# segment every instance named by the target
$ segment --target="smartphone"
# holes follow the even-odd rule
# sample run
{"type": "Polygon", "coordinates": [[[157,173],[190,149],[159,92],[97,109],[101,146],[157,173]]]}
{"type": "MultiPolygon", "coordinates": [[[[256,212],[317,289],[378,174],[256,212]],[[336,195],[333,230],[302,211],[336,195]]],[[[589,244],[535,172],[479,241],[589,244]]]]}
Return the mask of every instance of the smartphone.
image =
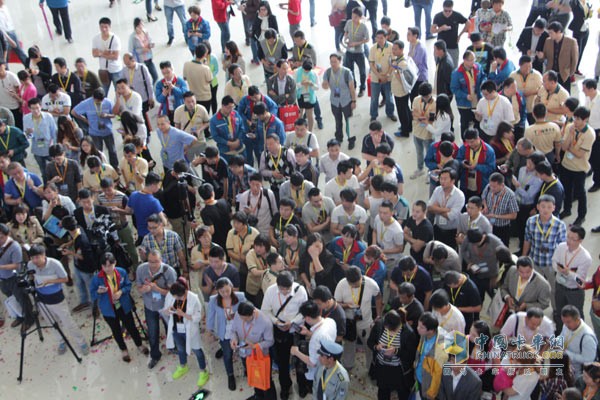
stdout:
{"type": "Polygon", "coordinates": [[[575,277],[575,281],[576,281],[578,285],[582,286],[584,283],[579,277],[575,277]]]}
{"type": "Polygon", "coordinates": [[[295,330],[296,332],[300,332],[302,330],[302,326],[301,325],[294,322],[291,324],[291,328],[295,330]]]}

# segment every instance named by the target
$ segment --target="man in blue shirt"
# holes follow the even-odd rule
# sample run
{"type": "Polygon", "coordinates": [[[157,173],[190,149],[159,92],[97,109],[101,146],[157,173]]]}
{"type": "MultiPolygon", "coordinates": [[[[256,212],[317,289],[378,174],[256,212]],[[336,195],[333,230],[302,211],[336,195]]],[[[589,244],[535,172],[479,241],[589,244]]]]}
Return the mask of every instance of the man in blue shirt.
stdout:
{"type": "MultiPolygon", "coordinates": [[[[234,110],[235,106],[235,102],[231,96],[227,95],[222,98],[220,110],[210,119],[210,130],[211,136],[216,143],[220,154],[228,161],[231,156],[237,154],[242,154],[245,148],[243,142],[246,135],[246,128],[243,119],[238,112],[234,110]]],[[[253,160],[247,162],[253,165],[253,160]]]]}
{"type": "Polygon", "coordinates": [[[270,134],[276,134],[279,138],[281,143],[285,143],[286,139],[286,135],[284,125],[282,121],[277,116],[267,109],[267,104],[262,102],[258,102],[254,104],[253,110],[255,131],[249,133],[255,134],[253,139],[247,134],[245,139],[246,149],[246,153],[248,156],[248,163],[253,165],[255,155],[257,159],[260,159],[260,155],[265,149],[265,139],[270,134]]]}
{"type": "Polygon", "coordinates": [[[111,101],[105,98],[105,92],[101,87],[94,91],[92,98],[88,98],[77,105],[71,112],[73,117],[84,122],[89,128],[89,133],[93,140],[95,145],[100,151],[104,151],[104,143],[108,150],[110,163],[113,168],[118,169],[119,165],[112,131],[113,105],[111,101]]]}
{"type": "Polygon", "coordinates": [[[142,190],[133,192],[129,198],[126,208],[127,214],[135,216],[136,226],[138,234],[136,245],[140,244],[142,240],[149,232],[147,225],[147,218],[154,213],[159,214],[165,225],[167,224],[167,219],[163,211],[163,207],[160,202],[154,195],[159,190],[161,179],[159,175],[154,172],[150,172],[145,179],[145,185],[142,190]]]}
{"type": "Polygon", "coordinates": [[[27,102],[31,112],[23,117],[23,127],[26,134],[32,138],[32,151],[42,174],[45,174],[46,164],[51,161],[49,154],[49,149],[56,141],[57,125],[52,115],[47,112],[42,112],[41,103],[40,99],[36,98],[32,98],[27,102]]]}
{"type": "Polygon", "coordinates": [[[185,149],[197,140],[196,137],[171,126],[167,115],[160,115],[157,120],[158,132],[158,136],[161,147],[161,159],[166,173],[173,168],[173,164],[178,160],[185,159],[185,149]]]}
{"type": "Polygon", "coordinates": [[[278,111],[278,107],[276,103],[267,95],[263,95],[260,90],[257,86],[253,85],[248,88],[248,95],[243,97],[240,101],[237,110],[245,119],[245,123],[249,126],[256,117],[254,117],[254,107],[259,101],[265,104],[271,114],[277,115],[278,111]]]}
{"type": "Polygon", "coordinates": [[[31,210],[42,206],[43,187],[42,180],[36,175],[24,169],[22,165],[16,162],[11,162],[5,172],[10,176],[10,180],[5,184],[4,191],[4,199],[7,205],[13,206],[24,203],[28,205],[31,210]]]}

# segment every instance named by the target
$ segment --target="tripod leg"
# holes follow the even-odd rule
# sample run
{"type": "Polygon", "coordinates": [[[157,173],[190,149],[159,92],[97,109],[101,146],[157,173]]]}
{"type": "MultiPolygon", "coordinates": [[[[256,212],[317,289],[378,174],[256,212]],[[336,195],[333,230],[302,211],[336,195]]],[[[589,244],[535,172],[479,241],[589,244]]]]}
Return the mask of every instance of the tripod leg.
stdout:
{"type": "Polygon", "coordinates": [[[70,342],[67,338],[54,317],[50,312],[47,307],[44,303],[39,303],[39,306],[45,317],[50,323],[53,328],[57,331],[63,340],[70,350],[76,360],[80,363],[82,362],[82,358],[76,353],[70,342]]]}
{"type": "MultiPolygon", "coordinates": [[[[25,347],[25,341],[27,334],[26,332],[22,332],[21,337],[21,349],[20,358],[19,375],[17,379],[20,383],[22,382],[23,372],[24,359],[25,347]]],[[[39,321],[37,324],[39,330],[39,321]]],[[[37,322],[37,317],[36,320],[37,322]]]]}
{"type": "Polygon", "coordinates": [[[136,309],[133,309],[133,312],[136,319],[140,327],[140,328],[144,342],[149,340],[147,332],[138,314],[136,309]]]}

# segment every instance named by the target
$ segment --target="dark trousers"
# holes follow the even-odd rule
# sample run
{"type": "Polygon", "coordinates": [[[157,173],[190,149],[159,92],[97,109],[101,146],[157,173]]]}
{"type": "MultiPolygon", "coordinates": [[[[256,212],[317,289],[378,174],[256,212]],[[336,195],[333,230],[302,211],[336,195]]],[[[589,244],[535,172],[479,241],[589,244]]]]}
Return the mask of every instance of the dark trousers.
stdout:
{"type": "Polygon", "coordinates": [[[494,293],[494,289],[490,287],[490,278],[482,278],[475,274],[469,272],[470,277],[477,286],[482,304],[483,304],[485,297],[486,291],[492,300],[494,293]]]}
{"type": "Polygon", "coordinates": [[[413,101],[418,95],[419,86],[424,82],[420,80],[417,80],[411,91],[410,95],[410,99],[411,107],[413,101]]]}
{"type": "Polygon", "coordinates": [[[138,330],[135,324],[132,311],[125,313],[122,307],[117,308],[119,309],[115,309],[115,317],[104,316],[105,320],[111,329],[113,337],[122,351],[127,350],[127,347],[124,341],[120,323],[121,321],[129,333],[135,344],[138,347],[142,345],[142,340],[138,330]]]}
{"type": "Polygon", "coordinates": [[[593,173],[593,186],[600,186],[600,128],[596,132],[596,139],[593,144],[591,152],[590,161],[591,166],[593,173]]]}
{"type": "Polygon", "coordinates": [[[541,17],[547,19],[548,10],[545,8],[532,7],[526,22],[524,26],[529,26],[533,25],[533,24],[538,17],[541,17]]]}
{"type": "MultiPolygon", "coordinates": [[[[365,56],[362,51],[358,53],[346,52],[344,62],[344,66],[348,68],[354,74],[354,65],[356,64],[358,65],[360,80],[360,90],[364,91],[366,87],[366,75],[365,56]]],[[[357,87],[356,80],[355,81],[355,87],[357,87]]]]}
{"type": "Polygon", "coordinates": [[[564,81],[559,73],[558,76],[558,83],[566,89],[566,90],[570,95],[571,91],[571,82],[570,77],[567,77],[566,81],[565,79],[564,81]]]}
{"type": "Polygon", "coordinates": [[[339,52],[341,50],[340,47],[344,34],[344,30],[345,24],[344,26],[345,21],[334,29],[334,38],[336,50],[339,52]]]}
{"type": "Polygon", "coordinates": [[[409,106],[409,94],[402,97],[394,97],[395,102],[400,123],[400,130],[402,134],[407,135],[412,132],[412,115],[409,106]]]}
{"type": "Polygon", "coordinates": [[[456,238],[457,229],[443,229],[434,224],[434,238],[439,241],[453,248],[453,249],[457,249],[456,238]]]}
{"type": "Polygon", "coordinates": [[[564,198],[563,209],[564,212],[570,212],[572,207],[573,198],[577,199],[578,203],[578,218],[585,218],[587,211],[587,197],[585,187],[586,172],[580,171],[572,171],[563,167],[561,169],[561,175],[560,179],[563,184],[565,194],[564,198]]]}
{"type": "MultiPolygon", "coordinates": [[[[33,322],[32,305],[29,297],[23,290],[23,289],[17,286],[17,280],[16,275],[7,279],[0,279],[0,291],[7,297],[14,296],[18,303],[21,305],[23,317],[17,319],[23,321],[27,324],[31,325],[33,322]]],[[[0,319],[4,317],[0,314],[0,319]]]]}
{"type": "Polygon", "coordinates": [[[392,392],[396,391],[398,395],[398,399],[408,399],[409,397],[412,385],[402,378],[403,374],[402,366],[390,366],[376,365],[375,367],[378,391],[377,396],[377,400],[390,400],[392,392]]]}
{"type": "Polygon", "coordinates": [[[519,205],[519,210],[517,214],[516,223],[517,236],[519,240],[519,248],[522,249],[523,244],[524,240],[525,230],[524,228],[528,219],[530,215],[531,210],[536,206],[534,204],[526,205],[519,205]]]}
{"type": "Polygon", "coordinates": [[[510,225],[502,226],[495,226],[494,224],[493,229],[493,234],[497,236],[507,247],[509,246],[510,238],[510,225]]]}
{"type": "Polygon", "coordinates": [[[316,121],[321,121],[322,123],[322,115],[320,105],[318,99],[317,100],[314,105],[314,114],[316,121]]]}
{"type": "Polygon", "coordinates": [[[576,70],[579,71],[579,67],[581,62],[581,58],[583,54],[583,52],[587,44],[587,43],[589,36],[589,28],[588,30],[581,32],[573,32],[573,38],[576,39],[578,45],[579,53],[579,57],[577,65],[576,70]]]}
{"type": "Polygon", "coordinates": [[[112,135],[105,136],[92,136],[92,139],[95,145],[100,151],[104,151],[104,145],[105,143],[109,154],[109,161],[111,166],[116,170],[118,170],[119,162],[117,156],[115,145],[114,136],[112,135]]]}
{"type": "Polygon", "coordinates": [[[70,19],[68,10],[68,6],[63,8],[49,8],[52,14],[53,20],[57,33],[62,33],[64,27],[65,39],[72,39],[72,32],[70,23],[70,19]],[[60,23],[62,19],[62,24],[60,23]]]}
{"type": "MultiPolygon", "coordinates": [[[[217,94],[218,88],[218,84],[214,86],[211,86],[211,97],[210,108],[206,108],[208,112],[214,115],[218,110],[217,94]]],[[[210,137],[210,133],[209,136],[207,137],[210,137]]]]}
{"type": "Polygon", "coordinates": [[[332,111],[335,121],[335,138],[341,143],[344,137],[343,133],[344,121],[346,125],[346,136],[350,139],[350,134],[349,119],[352,115],[351,102],[347,106],[341,107],[331,106],[332,111]]]}
{"type": "MultiPolygon", "coordinates": [[[[272,374],[271,373],[270,384],[270,388],[266,391],[259,389],[254,388],[254,390],[255,400],[277,400],[277,395],[275,387],[272,376],[272,374]]],[[[244,368],[247,372],[246,360],[248,359],[244,358],[243,357],[243,362],[244,368]]]]}
{"type": "Polygon", "coordinates": [[[147,143],[144,144],[148,144],[150,139],[150,133],[152,129],[150,118],[148,114],[148,113],[150,109],[148,101],[144,101],[142,104],[142,112],[144,119],[144,123],[147,129],[147,143]]]}
{"type": "Polygon", "coordinates": [[[146,321],[149,345],[150,345],[150,355],[152,359],[156,360],[160,360],[161,356],[160,345],[160,329],[161,321],[164,328],[165,334],[166,334],[168,330],[167,324],[163,318],[161,318],[159,312],[150,310],[147,308],[145,308],[145,317],[146,321]]]}
{"type": "Polygon", "coordinates": [[[23,116],[22,112],[20,108],[16,108],[18,109],[11,109],[11,111],[14,117],[15,122],[15,126],[20,129],[23,130],[23,116]]]}
{"type": "Polygon", "coordinates": [[[475,128],[478,128],[478,123],[473,112],[470,108],[458,108],[460,116],[460,120],[461,138],[465,137],[464,136],[464,132],[469,128],[471,123],[474,123],[475,128]]]}
{"type": "Polygon", "coordinates": [[[555,289],[556,313],[554,313],[555,317],[556,327],[557,331],[561,332],[563,324],[559,313],[565,305],[569,304],[574,306],[580,311],[580,315],[584,315],[583,306],[584,306],[585,294],[584,290],[578,289],[570,289],[562,285],[563,284],[555,283],[555,289]]]}
{"type": "Polygon", "coordinates": [[[378,5],[378,1],[380,0],[372,0],[362,3],[365,5],[366,11],[370,20],[372,28],[372,39],[374,42],[375,38],[375,34],[378,29],[377,11],[378,5]]]}
{"type": "MultiPolygon", "coordinates": [[[[280,331],[275,333],[276,338],[274,343],[275,357],[279,370],[279,381],[282,393],[289,393],[292,386],[292,383],[290,375],[290,352],[294,342],[292,334],[280,331]]],[[[304,374],[298,374],[297,377],[298,387],[307,387],[308,383],[304,374]]],[[[275,326],[273,330],[279,330],[275,326]]]]}

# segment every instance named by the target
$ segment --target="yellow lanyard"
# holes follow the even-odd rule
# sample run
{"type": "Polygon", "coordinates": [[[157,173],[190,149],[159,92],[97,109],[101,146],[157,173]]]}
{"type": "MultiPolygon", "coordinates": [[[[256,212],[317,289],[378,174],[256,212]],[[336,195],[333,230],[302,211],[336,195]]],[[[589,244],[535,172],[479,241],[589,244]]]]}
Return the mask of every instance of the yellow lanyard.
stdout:
{"type": "Polygon", "coordinates": [[[464,284],[464,282],[462,286],[461,284],[457,289],[456,293],[454,293],[454,289],[450,288],[452,301],[452,304],[455,304],[457,298],[464,284]]]}
{"type": "Polygon", "coordinates": [[[323,381],[323,376],[321,376],[321,387],[323,392],[325,392],[325,389],[328,383],[331,379],[334,374],[337,370],[339,366],[339,362],[336,361],[336,365],[335,366],[332,370],[328,377],[324,380],[323,381]]]}
{"type": "Polygon", "coordinates": [[[356,34],[358,30],[360,27],[360,21],[356,26],[356,28],[354,28],[354,23],[355,22],[352,22],[352,26],[354,29],[353,28],[352,37],[353,40],[356,36],[356,34]]]}
{"type": "Polygon", "coordinates": [[[133,84],[134,77],[135,73],[135,68],[129,70],[129,85],[132,86],[133,84]]]}
{"type": "Polygon", "coordinates": [[[20,194],[21,199],[22,198],[25,198],[25,194],[27,186],[27,176],[22,185],[18,184],[16,180],[14,181],[17,188],[20,194]]]}
{"type": "Polygon", "coordinates": [[[529,280],[522,282],[522,280],[520,276],[518,280],[517,295],[517,299],[519,299],[521,297],[522,293],[529,282],[529,280]]]}
{"type": "Polygon", "coordinates": [[[352,249],[353,245],[350,245],[350,246],[344,249],[343,252],[343,263],[347,263],[352,249]]]}
{"type": "Polygon", "coordinates": [[[513,150],[513,146],[510,140],[503,138],[501,140],[508,152],[511,153],[513,150]]]}
{"type": "Polygon", "coordinates": [[[276,49],[278,45],[279,39],[279,37],[278,36],[275,44],[272,49],[272,51],[270,47],[269,46],[268,41],[265,42],[268,52],[271,57],[273,56],[276,49]]]}
{"type": "Polygon", "coordinates": [[[384,54],[387,47],[387,42],[380,50],[378,59],[379,61],[383,60],[384,54]]]}
{"type": "Polygon", "coordinates": [[[386,349],[389,349],[392,344],[394,340],[397,336],[400,331],[399,329],[393,336],[390,336],[390,331],[387,329],[385,329],[385,333],[386,332],[388,337],[386,349]]]}
{"type": "Polygon", "coordinates": [[[475,165],[478,164],[478,160],[483,144],[475,153],[472,148],[471,150],[470,148],[470,163],[471,165],[475,165]]]}
{"type": "Polygon", "coordinates": [[[298,56],[298,60],[301,61],[302,61],[302,59],[304,52],[308,45],[308,42],[306,42],[304,46],[302,48],[302,52],[300,52],[300,47],[298,47],[297,52],[298,56]]]}
{"type": "Polygon", "coordinates": [[[557,184],[558,180],[559,179],[556,179],[553,181],[548,185],[546,185],[546,183],[543,184],[540,192],[541,194],[542,195],[543,195],[552,187],[557,184]]]}
{"type": "Polygon", "coordinates": [[[569,339],[564,341],[564,349],[567,350],[570,344],[577,335],[579,332],[583,327],[584,325],[582,320],[580,324],[580,325],[569,337],[569,339]]]}
{"type": "Polygon", "coordinates": [[[71,76],[71,72],[69,72],[65,83],[64,84],[59,73],[58,76],[58,80],[60,85],[65,92],[69,91],[67,89],[71,76]]]}
{"type": "Polygon", "coordinates": [[[452,315],[454,310],[454,308],[450,308],[450,313],[449,311],[448,315],[440,325],[443,329],[444,328],[446,323],[448,322],[452,315]]]}
{"type": "Polygon", "coordinates": [[[350,290],[352,299],[354,303],[355,304],[359,306],[360,306],[359,302],[360,298],[360,292],[362,288],[362,284],[361,287],[359,289],[359,293],[358,297],[355,297],[353,288],[351,286],[350,290]]]}
{"type": "Polygon", "coordinates": [[[111,289],[111,293],[114,295],[118,290],[118,283],[116,279],[116,273],[117,272],[113,271],[113,276],[111,277],[107,277],[107,280],[111,289]]]}
{"type": "Polygon", "coordinates": [[[313,206],[311,206],[317,216],[317,220],[316,223],[323,223],[325,220],[327,216],[324,206],[321,207],[321,209],[318,209],[313,206]]]}
{"type": "Polygon", "coordinates": [[[269,156],[271,160],[274,164],[275,171],[279,171],[279,163],[281,159],[282,151],[282,147],[280,147],[279,150],[278,156],[276,162],[275,160],[271,154],[269,154],[269,156]]]}
{"type": "Polygon", "coordinates": [[[10,140],[10,127],[8,126],[6,127],[7,135],[6,141],[2,140],[2,136],[4,135],[0,135],[0,142],[7,151],[9,146],[10,140]]]}
{"type": "MultiPolygon", "coordinates": [[[[383,228],[381,232],[380,231],[379,238],[380,242],[383,242],[383,239],[388,229],[389,225],[387,227],[382,220],[383,228]]],[[[391,226],[391,223],[390,224],[391,226]]]]}
{"type": "Polygon", "coordinates": [[[412,283],[413,280],[416,275],[417,271],[415,271],[408,280],[405,277],[404,280],[406,282],[412,283]]]}
{"type": "Polygon", "coordinates": [[[498,103],[500,97],[498,94],[491,108],[490,107],[490,103],[491,102],[487,101],[487,111],[488,117],[491,117],[498,103]]]}
{"type": "Polygon", "coordinates": [[[301,190],[294,190],[294,193],[296,194],[292,194],[296,203],[297,207],[301,206],[304,202],[303,200],[304,198],[304,187],[305,185],[303,181],[301,188],[299,189],[301,190]]]}
{"type": "Polygon", "coordinates": [[[549,227],[547,231],[545,233],[542,228],[542,227],[539,223],[539,214],[536,219],[536,225],[539,232],[541,233],[543,240],[547,240],[551,232],[555,221],[554,218],[551,217],[551,222],[549,227]]]}
{"type": "Polygon", "coordinates": [[[294,216],[294,215],[293,211],[292,213],[285,223],[285,225],[283,225],[283,220],[281,216],[280,215],[279,224],[279,230],[282,235],[282,233],[283,229],[289,225],[294,216]]]}

